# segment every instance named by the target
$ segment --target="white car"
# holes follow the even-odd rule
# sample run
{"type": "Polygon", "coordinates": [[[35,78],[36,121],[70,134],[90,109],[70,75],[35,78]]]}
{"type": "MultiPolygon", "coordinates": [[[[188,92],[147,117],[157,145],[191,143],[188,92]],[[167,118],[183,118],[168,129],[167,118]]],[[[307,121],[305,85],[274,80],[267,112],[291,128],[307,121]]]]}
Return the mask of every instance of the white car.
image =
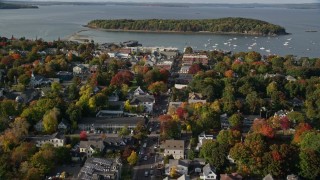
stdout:
{"type": "Polygon", "coordinates": [[[148,157],[146,156],[144,156],[144,160],[147,161],[148,157]]]}
{"type": "Polygon", "coordinates": [[[145,171],[144,176],[147,177],[148,177],[149,173],[148,171],[145,171]]]}

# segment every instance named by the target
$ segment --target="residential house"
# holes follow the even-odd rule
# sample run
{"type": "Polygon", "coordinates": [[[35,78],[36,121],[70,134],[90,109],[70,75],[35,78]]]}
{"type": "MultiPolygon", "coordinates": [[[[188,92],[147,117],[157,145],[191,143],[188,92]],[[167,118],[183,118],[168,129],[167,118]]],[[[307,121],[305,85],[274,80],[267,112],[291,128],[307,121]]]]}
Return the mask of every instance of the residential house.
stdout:
{"type": "Polygon", "coordinates": [[[180,70],[179,73],[187,74],[188,73],[191,66],[192,65],[183,65],[180,70]]]}
{"type": "Polygon", "coordinates": [[[264,180],[274,180],[273,176],[270,174],[266,175],[263,179],[264,180]]]}
{"type": "Polygon", "coordinates": [[[33,70],[31,75],[30,82],[31,83],[29,83],[31,87],[36,87],[44,85],[49,85],[53,82],[51,80],[40,75],[34,75],[33,70]]]}
{"type": "Polygon", "coordinates": [[[145,110],[145,112],[150,113],[154,112],[153,111],[153,107],[155,103],[155,99],[153,95],[134,95],[130,102],[130,105],[135,106],[143,106],[145,110]]]}
{"type": "Polygon", "coordinates": [[[80,151],[80,153],[82,153],[86,154],[87,157],[91,157],[93,153],[94,154],[95,153],[104,151],[104,146],[105,148],[104,142],[101,140],[96,141],[92,140],[87,140],[89,141],[80,141],[80,147],[79,145],[80,151]]]}
{"type": "Polygon", "coordinates": [[[244,115],[243,126],[246,127],[251,127],[252,126],[254,121],[261,118],[259,115],[246,115],[245,117],[244,115]]]}
{"type": "Polygon", "coordinates": [[[61,119],[63,120],[58,124],[58,129],[64,131],[62,132],[66,132],[68,129],[69,131],[70,125],[65,119],[61,119]]]}
{"type": "Polygon", "coordinates": [[[160,54],[162,56],[166,59],[174,59],[178,56],[178,52],[176,51],[161,51],[160,54]]]}
{"type": "Polygon", "coordinates": [[[34,125],[34,129],[39,132],[43,132],[44,131],[44,127],[42,122],[44,121],[41,120],[39,121],[34,125]]]}
{"type": "Polygon", "coordinates": [[[229,118],[227,114],[226,113],[221,115],[220,116],[221,128],[224,129],[229,129],[230,128],[230,124],[228,120],[228,118],[229,118]]]}
{"type": "Polygon", "coordinates": [[[184,159],[185,157],[185,141],[183,140],[166,140],[163,147],[164,147],[164,156],[171,155],[175,158],[173,159],[184,159]]]}
{"type": "Polygon", "coordinates": [[[64,137],[63,133],[57,132],[51,135],[49,135],[33,136],[27,137],[27,140],[30,140],[36,144],[36,147],[42,147],[42,145],[47,144],[51,144],[55,147],[61,147],[65,145],[66,141],[65,136],[64,137]]]}
{"type": "Polygon", "coordinates": [[[205,159],[200,158],[196,158],[192,160],[191,163],[191,167],[194,168],[189,171],[194,171],[194,173],[201,173],[202,171],[202,169],[205,165],[206,164],[205,159]]]}
{"type": "Polygon", "coordinates": [[[242,176],[236,173],[231,173],[233,174],[220,174],[220,180],[242,180],[243,179],[242,176]]]}
{"type": "Polygon", "coordinates": [[[121,178],[122,164],[119,158],[115,159],[95,158],[88,158],[83,166],[80,171],[77,178],[79,180],[95,180],[99,179],[116,180],[120,180],[121,178]]]}
{"type": "Polygon", "coordinates": [[[170,171],[172,171],[172,168],[175,168],[177,174],[183,175],[187,175],[189,174],[189,170],[190,162],[189,160],[173,159],[169,159],[169,163],[165,165],[165,174],[168,175],[170,174],[170,171]]]}
{"type": "Polygon", "coordinates": [[[201,93],[197,93],[191,92],[193,93],[189,93],[188,103],[190,104],[193,103],[201,103],[205,104],[207,102],[204,98],[201,93]]]}
{"type": "Polygon", "coordinates": [[[76,75],[86,74],[88,72],[89,68],[89,64],[79,64],[74,67],[73,68],[73,74],[76,75]]]}
{"type": "Polygon", "coordinates": [[[182,84],[176,84],[173,86],[177,89],[181,89],[180,90],[184,88],[188,87],[188,85],[182,84]]]}
{"type": "Polygon", "coordinates": [[[60,71],[56,73],[56,74],[60,81],[68,81],[72,80],[73,76],[72,72],[64,71],[60,71]]]}
{"type": "Polygon", "coordinates": [[[215,137],[217,136],[205,134],[205,132],[203,132],[199,135],[198,136],[198,143],[196,149],[198,152],[202,146],[205,142],[209,140],[211,141],[217,138],[215,137]]]}
{"type": "Polygon", "coordinates": [[[119,97],[118,93],[114,92],[109,96],[108,97],[108,101],[119,101],[119,97]]]}
{"type": "Polygon", "coordinates": [[[286,179],[287,180],[299,180],[299,177],[296,175],[294,174],[290,174],[292,175],[288,175],[286,179]]]}
{"type": "Polygon", "coordinates": [[[188,175],[184,175],[186,174],[183,175],[176,179],[179,180],[190,180],[190,176],[188,175]]]}
{"type": "Polygon", "coordinates": [[[98,70],[98,65],[92,65],[89,69],[91,74],[93,74],[97,72],[98,70]]]}
{"type": "Polygon", "coordinates": [[[213,167],[208,163],[208,164],[203,167],[203,171],[201,177],[200,175],[200,179],[207,180],[216,180],[217,178],[216,169],[213,167]]]}
{"type": "Polygon", "coordinates": [[[193,65],[191,64],[195,63],[202,63],[203,65],[207,65],[208,63],[208,56],[204,54],[184,54],[182,59],[182,63],[185,64],[193,65]]]}

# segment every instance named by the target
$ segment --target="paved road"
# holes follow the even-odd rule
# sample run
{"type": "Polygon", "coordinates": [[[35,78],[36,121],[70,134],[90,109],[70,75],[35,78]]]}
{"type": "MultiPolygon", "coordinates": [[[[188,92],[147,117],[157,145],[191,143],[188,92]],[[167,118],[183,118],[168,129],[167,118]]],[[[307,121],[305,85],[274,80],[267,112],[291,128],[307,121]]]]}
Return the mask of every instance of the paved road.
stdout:
{"type": "Polygon", "coordinates": [[[155,153],[154,147],[159,144],[158,143],[159,134],[156,134],[157,129],[156,126],[157,123],[150,123],[147,128],[153,127],[152,130],[151,134],[145,139],[143,143],[147,142],[147,147],[141,149],[144,149],[144,154],[139,156],[141,156],[137,166],[134,167],[133,180],[138,180],[142,179],[145,180],[149,180],[151,179],[150,170],[153,169],[155,175],[156,173],[161,174],[154,168],[156,164],[160,163],[163,159],[162,155],[155,153]],[[148,172],[148,176],[146,178],[145,174],[146,170],[148,172]],[[143,160],[145,156],[147,156],[147,160],[143,160]]]}

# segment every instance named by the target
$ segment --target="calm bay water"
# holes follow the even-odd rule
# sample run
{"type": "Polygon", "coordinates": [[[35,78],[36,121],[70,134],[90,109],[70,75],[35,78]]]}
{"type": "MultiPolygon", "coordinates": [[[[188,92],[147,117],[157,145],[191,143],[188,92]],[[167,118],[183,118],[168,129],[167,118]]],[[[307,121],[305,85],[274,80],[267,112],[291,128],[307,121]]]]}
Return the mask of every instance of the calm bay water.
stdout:
{"type": "Polygon", "coordinates": [[[137,40],[145,46],[170,46],[182,49],[186,46],[191,46],[197,49],[217,49],[237,51],[247,51],[254,50],[264,54],[277,54],[284,55],[291,54],[299,56],[320,57],[320,13],[319,9],[294,9],[272,8],[227,8],[205,7],[165,7],[151,6],[97,5],[54,5],[50,6],[42,6],[38,9],[0,10],[0,36],[4,36],[11,37],[12,34],[16,37],[37,38],[42,38],[46,40],[54,40],[60,38],[68,39],[73,35],[80,37],[84,37],[99,43],[112,42],[118,42],[130,40],[137,40]],[[118,32],[107,32],[89,29],[82,26],[93,19],[108,19],[129,18],[133,19],[160,18],[191,19],[216,18],[222,17],[238,17],[253,18],[267,21],[285,27],[287,31],[292,34],[284,36],[274,37],[261,37],[245,36],[225,35],[191,34],[140,33],[118,32]],[[315,30],[319,32],[304,32],[307,30],[315,30]]]}

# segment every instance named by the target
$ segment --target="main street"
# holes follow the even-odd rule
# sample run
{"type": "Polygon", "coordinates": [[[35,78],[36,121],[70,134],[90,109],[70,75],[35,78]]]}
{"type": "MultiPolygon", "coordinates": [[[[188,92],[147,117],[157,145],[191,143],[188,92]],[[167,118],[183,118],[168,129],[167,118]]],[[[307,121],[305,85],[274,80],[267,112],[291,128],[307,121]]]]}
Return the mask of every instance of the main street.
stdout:
{"type": "Polygon", "coordinates": [[[153,176],[161,175],[160,171],[156,170],[156,165],[162,162],[163,158],[160,154],[156,152],[156,151],[160,149],[158,146],[158,142],[159,134],[156,134],[157,128],[154,128],[154,129],[148,137],[144,140],[142,144],[147,143],[147,144],[146,148],[141,147],[140,151],[139,152],[139,161],[135,167],[134,166],[133,180],[148,179],[154,179],[153,176]],[[150,174],[150,170],[153,170],[153,175],[150,174]],[[148,175],[144,174],[148,171],[148,175]],[[143,154],[140,153],[143,152],[143,154]],[[147,159],[144,158],[147,157],[147,159]]]}

